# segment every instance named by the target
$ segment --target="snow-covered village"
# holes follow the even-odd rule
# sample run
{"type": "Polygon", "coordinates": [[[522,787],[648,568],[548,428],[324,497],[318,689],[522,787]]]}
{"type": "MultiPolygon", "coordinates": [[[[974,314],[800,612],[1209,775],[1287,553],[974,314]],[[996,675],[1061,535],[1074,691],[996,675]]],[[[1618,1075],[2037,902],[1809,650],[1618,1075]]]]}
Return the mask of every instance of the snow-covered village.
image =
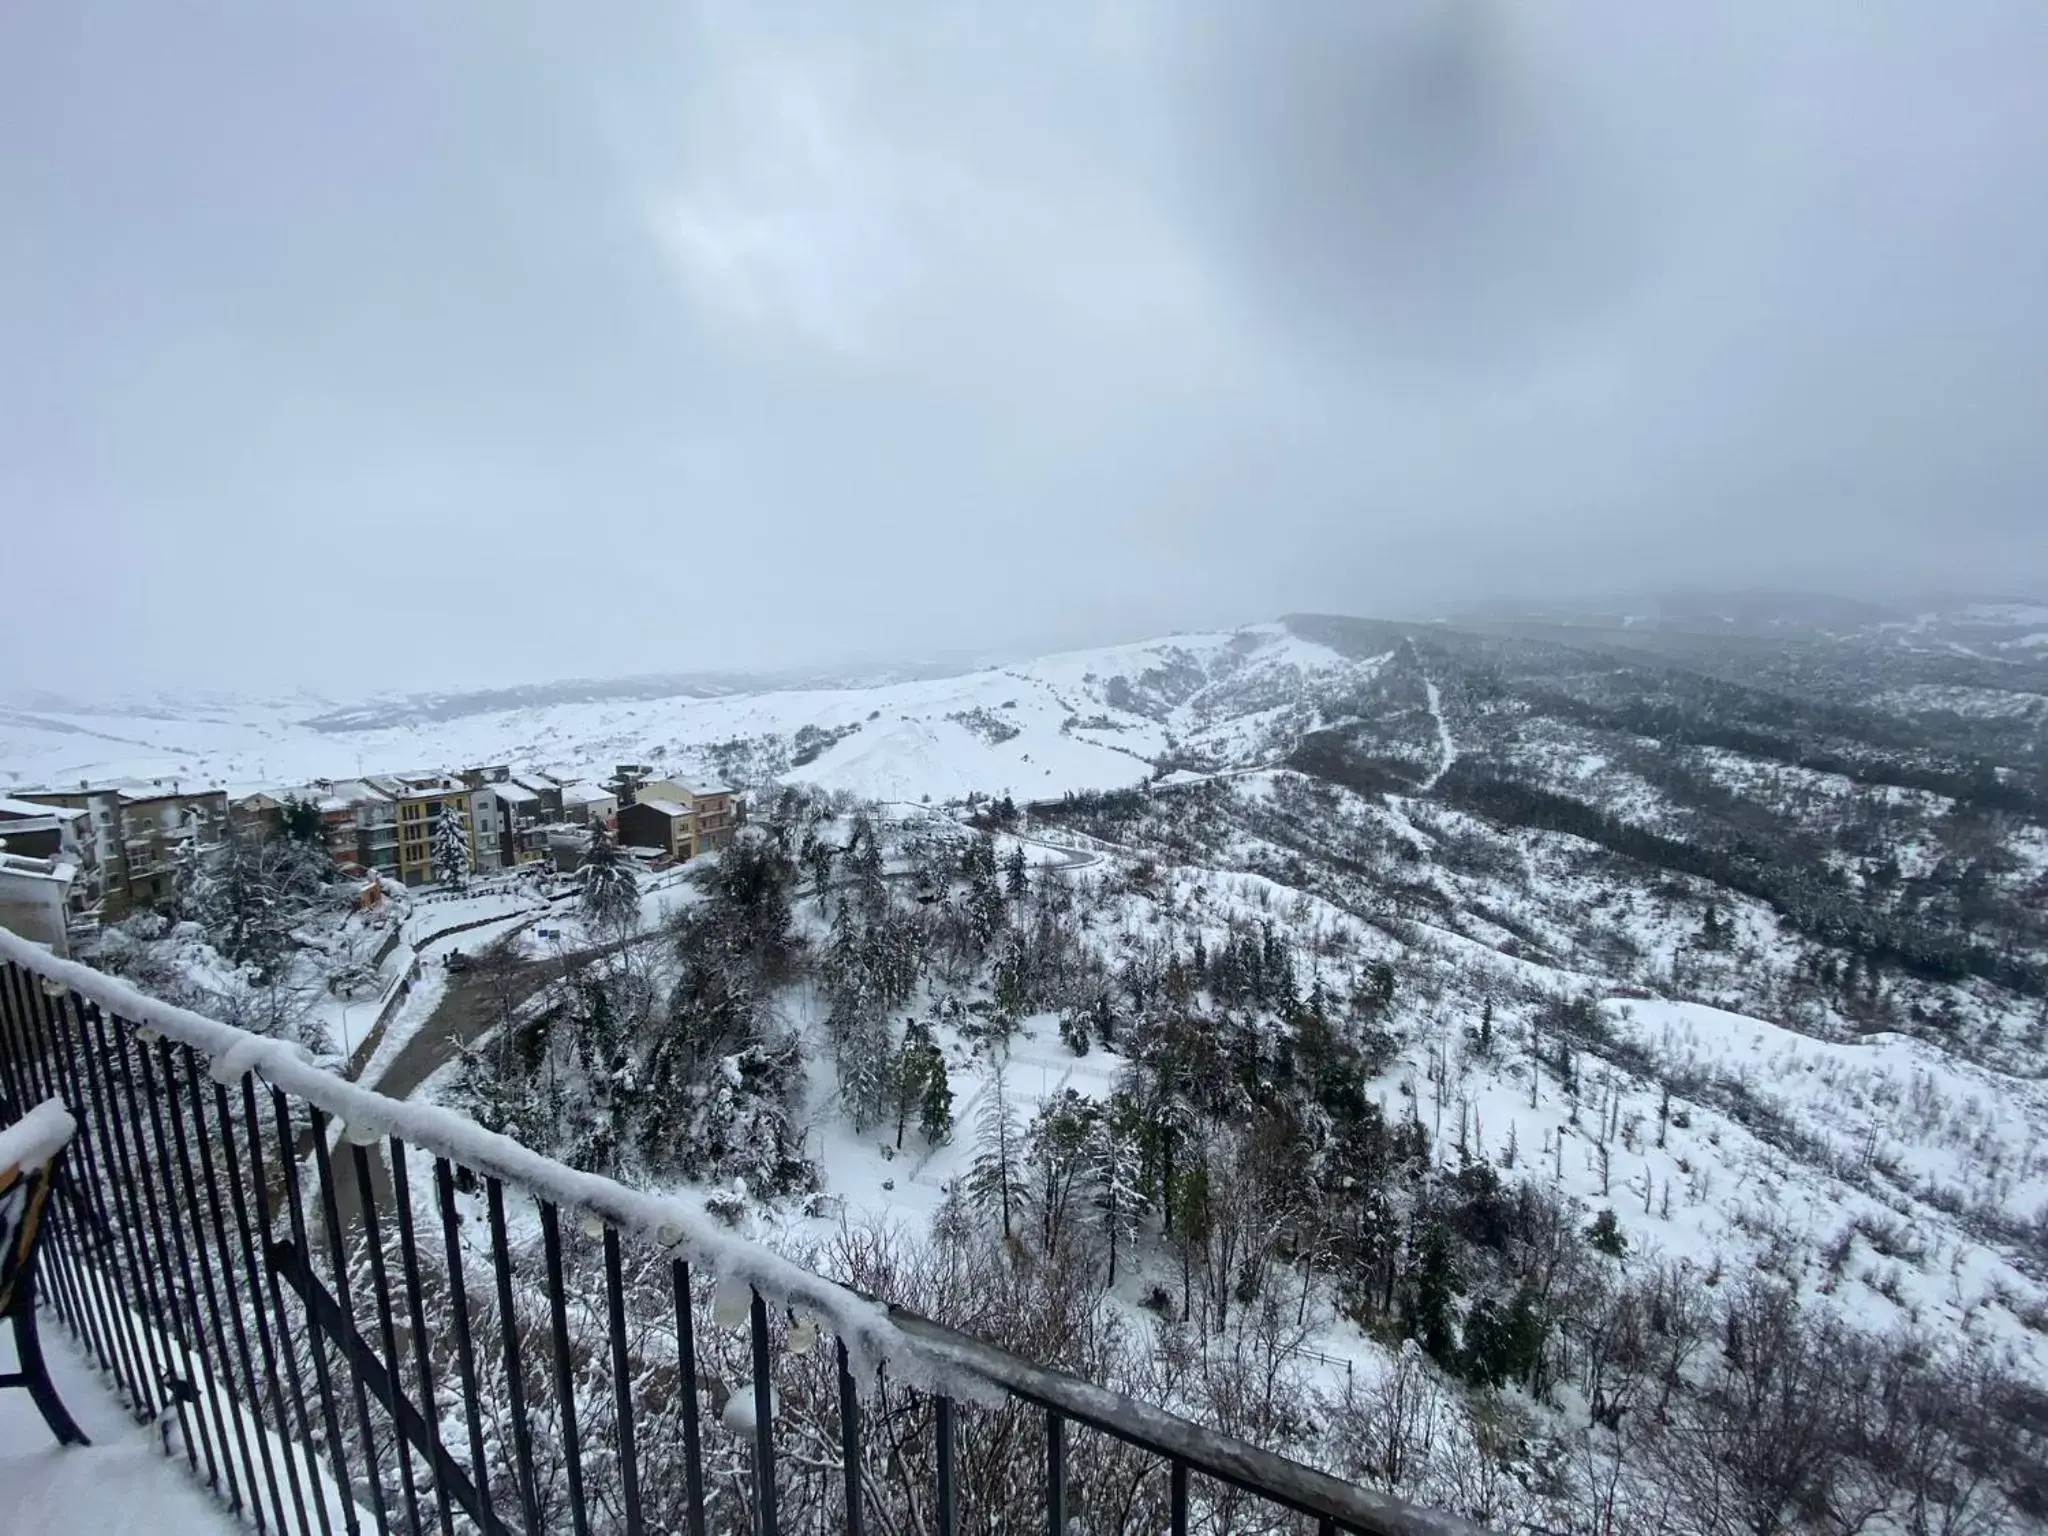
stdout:
{"type": "Polygon", "coordinates": [[[2048,1536],[2048,91],[2048,4],[1452,0],[1070,3],[98,1],[0,10],[0,1536],[2048,1536]]]}

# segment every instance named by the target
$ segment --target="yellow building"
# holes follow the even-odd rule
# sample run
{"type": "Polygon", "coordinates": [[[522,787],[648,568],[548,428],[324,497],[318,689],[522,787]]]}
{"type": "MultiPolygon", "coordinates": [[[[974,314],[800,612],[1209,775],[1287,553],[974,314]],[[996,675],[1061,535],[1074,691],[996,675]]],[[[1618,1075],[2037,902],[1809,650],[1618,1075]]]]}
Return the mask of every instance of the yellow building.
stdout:
{"type": "Polygon", "coordinates": [[[471,871],[493,870],[500,864],[494,798],[489,789],[466,784],[463,779],[441,774],[375,775],[366,782],[391,800],[397,836],[396,867],[399,880],[408,886],[434,883],[444,875],[434,865],[434,838],[443,813],[455,815],[469,844],[471,871]],[[478,807],[481,801],[493,802],[488,810],[478,807]]]}

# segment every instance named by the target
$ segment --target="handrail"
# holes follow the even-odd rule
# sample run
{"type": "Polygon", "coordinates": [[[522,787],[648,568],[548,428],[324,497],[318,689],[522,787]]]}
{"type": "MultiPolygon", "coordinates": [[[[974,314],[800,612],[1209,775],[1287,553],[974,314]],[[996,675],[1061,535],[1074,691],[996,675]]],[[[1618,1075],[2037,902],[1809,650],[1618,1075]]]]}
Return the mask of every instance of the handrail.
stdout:
{"type": "MultiPolygon", "coordinates": [[[[690,1265],[752,1293],[758,1518],[773,1533],[773,1450],[768,1305],[813,1313],[836,1337],[850,1529],[859,1516],[859,1384],[881,1376],[939,1399],[939,1484],[951,1502],[953,1399],[990,1406],[1019,1401],[1046,1415],[1048,1507],[1057,1518],[1065,1493],[1065,1423],[1084,1425],[1168,1462],[1176,1530],[1186,1530],[1190,1471],[1314,1519],[1320,1528],[1397,1536],[1479,1536],[1469,1522],[1358,1487],[1292,1460],[1014,1354],[901,1308],[881,1305],[733,1233],[695,1201],[640,1191],[545,1157],[450,1110],[392,1099],[320,1069],[305,1051],[148,998],[124,983],[0,931],[0,1094],[40,1088],[68,1092],[86,1129],[81,1170],[98,1218],[129,1251],[124,1272],[111,1239],[59,1266],[59,1309],[100,1344],[103,1361],[180,1358],[166,1338],[130,1337],[125,1311],[181,1343],[183,1366],[159,1382],[206,1437],[209,1393],[185,1380],[193,1371],[234,1394],[237,1345],[249,1407],[211,1403],[218,1460],[236,1489],[227,1431],[235,1429],[253,1501],[257,1476],[239,1414],[253,1414],[270,1471],[261,1392],[236,1287],[246,1289],[269,1368],[275,1431],[289,1431],[267,1324],[273,1313],[280,1351],[311,1338],[322,1373],[328,1348],[339,1348],[356,1400],[373,1494],[382,1502],[370,1401],[378,1403],[414,1504],[409,1444],[456,1501],[490,1530],[512,1517],[511,1490],[490,1487],[409,1398],[378,1228],[389,1241],[394,1213],[404,1252],[395,1290],[417,1320],[423,1291],[413,1232],[417,1213],[406,1191],[405,1148],[436,1155],[442,1227],[451,1251],[457,1230],[451,1167],[485,1177],[502,1312],[515,1303],[506,1255],[502,1187],[531,1194],[540,1212],[572,1504],[584,1528],[560,1239],[562,1217],[596,1218],[603,1239],[631,1531],[639,1499],[630,1446],[634,1416],[620,1277],[622,1236],[649,1241],[672,1261],[683,1380],[695,1375],[688,1312],[690,1265]],[[321,1215],[331,1254],[345,1246],[337,1193],[346,1153],[370,1249],[384,1353],[371,1341],[360,1281],[337,1264],[332,1296],[309,1265],[321,1215]],[[185,1279],[185,1310],[157,1298],[152,1269],[171,1263],[167,1226],[185,1279]],[[278,1122],[276,1158],[266,1176],[255,1081],[269,1084],[278,1122]],[[245,1105],[252,1200],[246,1200],[229,1089],[245,1105]],[[123,1306],[109,1315],[94,1262],[113,1262],[123,1306]],[[236,1252],[216,1179],[217,1143],[243,1244],[236,1252]],[[310,1150],[318,1183],[312,1210],[301,1204],[299,1169],[310,1150]],[[125,1116],[114,1091],[133,1051],[146,1097],[130,1079],[125,1116]],[[382,1186],[365,1146],[387,1136],[393,1154],[382,1186]],[[127,1165],[130,1152],[165,1173],[160,1196],[127,1165]],[[272,1231],[280,1195],[292,1219],[289,1236],[272,1231]],[[236,1329],[223,1332],[214,1269],[236,1329]],[[287,1111],[287,1095],[309,1107],[309,1126],[287,1111]],[[165,1160],[175,1146],[186,1199],[165,1160]],[[193,1284],[187,1237],[205,1281],[193,1284]]],[[[449,1295],[467,1395],[476,1394],[464,1280],[449,1295]]],[[[685,1391],[685,1441],[695,1530],[703,1510],[693,1391],[685,1391]]],[[[519,1364],[506,1360],[515,1430],[522,1429],[519,1364]]],[[[522,1441],[520,1507],[534,1526],[528,1455],[522,1441]]],[[[324,1373],[318,1384],[334,1446],[337,1404],[324,1373]]],[[[152,1398],[148,1371],[127,1373],[140,1408],[152,1398]]],[[[414,1378],[426,1392],[430,1373],[423,1334],[414,1378]]],[[[275,1524],[289,1530],[273,1474],[275,1524]]],[[[294,1373],[301,1428],[311,1423],[294,1373]]],[[[313,1458],[309,1430],[298,1449],[313,1458]]]]}

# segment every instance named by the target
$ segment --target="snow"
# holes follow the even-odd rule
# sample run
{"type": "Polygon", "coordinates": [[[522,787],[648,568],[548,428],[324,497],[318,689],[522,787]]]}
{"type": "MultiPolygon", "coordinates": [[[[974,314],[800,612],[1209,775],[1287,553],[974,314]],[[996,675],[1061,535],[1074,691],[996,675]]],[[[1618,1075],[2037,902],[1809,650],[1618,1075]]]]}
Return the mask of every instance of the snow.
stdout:
{"type": "MultiPolygon", "coordinates": [[[[119,1407],[75,1348],[64,1329],[51,1321],[41,1329],[43,1352],[59,1394],[92,1443],[70,1447],[58,1446],[23,1390],[0,1390],[0,1494],[6,1505],[4,1523],[9,1536],[92,1536],[99,1533],[148,1531],[151,1536],[222,1536],[240,1529],[228,1511],[216,1505],[186,1469],[165,1456],[155,1426],[138,1424],[119,1407]]],[[[11,1328],[0,1334],[0,1375],[16,1368],[11,1328]]]]}
{"type": "Polygon", "coordinates": [[[77,872],[75,864],[60,858],[44,858],[0,852],[0,869],[11,875],[68,884],[75,879],[77,872]]]}
{"type": "Polygon", "coordinates": [[[18,819],[51,820],[69,823],[85,816],[86,812],[80,808],[54,806],[0,795],[0,816],[12,820],[18,819]]]}
{"type": "Polygon", "coordinates": [[[0,1171],[39,1168],[57,1154],[76,1133],[76,1122],[60,1101],[53,1096],[39,1104],[14,1124],[0,1128],[0,1171]]]}
{"type": "Polygon", "coordinates": [[[588,1213],[611,1223],[627,1236],[651,1241],[715,1275],[748,1283],[778,1305],[801,1307],[819,1314],[847,1348],[858,1376],[869,1379],[882,1359],[905,1384],[934,1388],[962,1387],[899,1332],[882,1309],[781,1256],[735,1235],[695,1197],[648,1193],[559,1163],[437,1105],[393,1100],[318,1069],[303,1047],[249,1033],[154,999],[101,972],[53,957],[40,947],[0,929],[0,963],[11,962],[61,982],[109,1013],[155,1030],[214,1059],[211,1070],[220,1081],[247,1071],[327,1112],[352,1131],[390,1135],[505,1181],[567,1211],[588,1213]]]}
{"type": "Polygon", "coordinates": [[[1441,779],[1457,761],[1458,753],[1443,714],[1438,686],[1432,681],[1425,681],[1429,712],[1433,718],[1440,743],[1441,755],[1439,766],[1418,786],[1418,792],[1426,793],[1433,789],[1441,779]]]}
{"type": "MultiPolygon", "coordinates": [[[[368,772],[416,765],[515,762],[571,780],[602,780],[619,761],[648,761],[661,776],[711,793],[741,773],[715,754],[737,751],[739,763],[773,761],[787,777],[880,800],[957,799],[973,791],[1033,798],[1140,784],[1171,737],[1194,741],[1208,730],[1290,732],[1288,701],[1301,700],[1311,679],[1366,667],[1275,625],[1065,653],[1010,667],[884,685],[565,703],[380,727],[318,729],[315,703],[224,705],[184,720],[104,709],[16,712],[0,721],[0,786],[120,774],[183,778],[188,788],[217,783],[235,792],[334,777],[338,766],[361,763],[368,772]],[[1273,705],[1248,726],[1242,706],[1214,707],[1247,687],[1269,692],[1273,705]],[[1000,719],[1017,734],[992,742],[957,716],[1000,719]],[[799,765],[791,742],[807,728],[826,738],[821,750],[799,765]],[[1125,678],[1143,710],[1110,704],[1111,683],[1125,678]],[[1174,702],[1145,681],[1149,674],[1177,679],[1174,702]]],[[[569,786],[565,804],[605,798],[601,788],[569,786]]]]}
{"type": "Polygon", "coordinates": [[[674,802],[657,797],[643,797],[636,799],[636,804],[647,808],[672,819],[681,819],[689,817],[691,813],[688,809],[674,802]]]}

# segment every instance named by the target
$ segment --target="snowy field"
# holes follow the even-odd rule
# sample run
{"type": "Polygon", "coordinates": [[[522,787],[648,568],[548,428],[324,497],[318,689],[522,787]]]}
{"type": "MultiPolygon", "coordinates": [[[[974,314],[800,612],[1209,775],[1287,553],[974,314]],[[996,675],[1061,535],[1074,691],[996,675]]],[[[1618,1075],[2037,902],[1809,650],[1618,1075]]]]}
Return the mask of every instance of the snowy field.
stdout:
{"type": "Polygon", "coordinates": [[[975,791],[1027,799],[1138,783],[1171,734],[1197,737],[1207,728],[1237,747],[1256,745],[1256,722],[1210,720],[1202,688],[1227,678],[1236,697],[1249,687],[1270,692],[1276,720],[1312,680],[1355,666],[1334,652],[1271,626],[1064,654],[948,678],[857,688],[560,704],[375,730],[324,731],[307,724],[328,711],[325,703],[219,703],[175,715],[0,710],[0,789],[125,775],[221,785],[233,793],[327,777],[501,761],[582,775],[605,775],[620,761],[649,761],[667,771],[723,776],[739,763],[880,800],[950,799],[975,791]]]}

